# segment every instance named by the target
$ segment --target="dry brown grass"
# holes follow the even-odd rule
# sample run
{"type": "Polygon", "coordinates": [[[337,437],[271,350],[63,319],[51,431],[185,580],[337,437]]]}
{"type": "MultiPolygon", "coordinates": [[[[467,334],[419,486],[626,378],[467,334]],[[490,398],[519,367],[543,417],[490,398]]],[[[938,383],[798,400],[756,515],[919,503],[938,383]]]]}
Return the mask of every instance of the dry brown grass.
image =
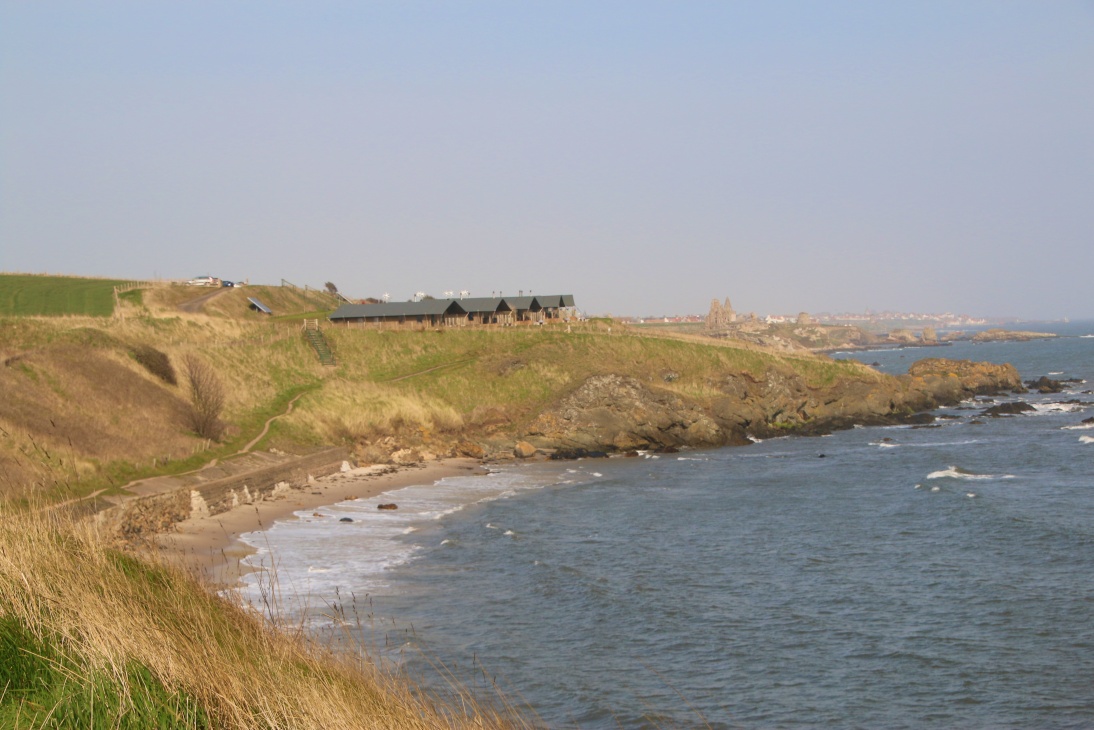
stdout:
{"type": "Polygon", "coordinates": [[[191,707],[192,713],[159,714],[167,727],[270,728],[504,728],[529,726],[506,710],[496,711],[477,705],[466,693],[449,702],[422,694],[407,678],[379,666],[357,646],[343,644],[340,650],[308,639],[301,631],[263,621],[258,615],[213,594],[185,573],[113,550],[90,526],[60,523],[25,512],[0,518],[0,641],[24,645],[36,656],[14,655],[18,662],[44,656],[49,660],[29,688],[0,695],[0,725],[22,715],[22,727],[74,726],[91,720],[104,726],[132,726],[147,706],[159,710],[160,696],[169,698],[169,705],[191,707]],[[19,698],[31,692],[29,705],[19,698]]]}

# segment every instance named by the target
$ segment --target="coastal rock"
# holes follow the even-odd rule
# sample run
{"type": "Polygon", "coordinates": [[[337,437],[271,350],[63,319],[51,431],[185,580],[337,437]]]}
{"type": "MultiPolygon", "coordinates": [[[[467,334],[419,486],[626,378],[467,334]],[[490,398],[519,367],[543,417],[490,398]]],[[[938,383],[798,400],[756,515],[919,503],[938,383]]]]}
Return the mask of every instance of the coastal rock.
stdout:
{"type": "Polygon", "coordinates": [[[419,463],[422,459],[421,455],[417,451],[407,448],[396,450],[390,456],[392,463],[402,465],[407,465],[419,463]]]}
{"type": "Polygon", "coordinates": [[[969,395],[991,395],[1009,391],[1019,393],[1026,392],[1017,371],[1012,365],[939,358],[928,358],[914,363],[909,369],[909,376],[926,380],[940,378],[944,381],[951,381],[947,384],[936,382],[931,388],[941,387],[943,391],[958,390],[969,395]]]}
{"type": "Polygon", "coordinates": [[[558,449],[584,449],[592,451],[630,451],[648,448],[652,445],[708,444],[719,445],[727,442],[726,436],[713,417],[696,404],[688,402],[671,392],[647,387],[635,379],[614,375],[597,375],[589,378],[555,407],[535,418],[527,434],[558,449]]]}
{"type": "Polygon", "coordinates": [[[1022,342],[1037,339],[1055,338],[1057,335],[1053,333],[1049,333],[1029,331],[1024,331],[1006,330],[998,328],[993,328],[976,334],[970,339],[975,342],[1017,341],[1022,342]]]}
{"type": "Polygon", "coordinates": [[[826,385],[809,381],[801,369],[784,363],[756,373],[743,370],[728,373],[710,384],[711,395],[703,398],[686,398],[677,392],[617,375],[593,375],[533,421],[524,436],[541,447],[574,453],[576,449],[625,453],[645,449],[655,450],[685,446],[699,447],[749,443],[749,436],[764,438],[786,434],[817,435],[858,425],[931,424],[935,416],[926,412],[943,405],[954,405],[976,395],[1024,391],[1018,374],[1012,366],[933,358],[914,364],[907,376],[886,376],[866,367],[846,368],[826,385]]]}
{"type": "Polygon", "coordinates": [[[529,458],[535,455],[537,450],[535,446],[523,440],[517,442],[514,448],[513,452],[516,457],[524,459],[529,458]]]}
{"type": "Polygon", "coordinates": [[[477,459],[482,459],[485,455],[485,451],[482,446],[473,442],[464,440],[458,443],[455,448],[455,452],[459,455],[465,457],[477,459]]]}
{"type": "Polygon", "coordinates": [[[393,503],[381,503],[383,504],[378,504],[377,509],[380,510],[394,510],[398,509],[397,504],[393,503]]]}
{"type": "Polygon", "coordinates": [[[1039,379],[1027,381],[1026,386],[1030,389],[1042,394],[1061,393],[1064,389],[1064,385],[1061,381],[1051,379],[1046,376],[1041,376],[1039,379]]]}
{"type": "Polygon", "coordinates": [[[1022,401],[1016,401],[999,404],[985,409],[980,415],[984,416],[997,417],[1009,415],[1015,415],[1036,410],[1034,407],[1022,401]]]}

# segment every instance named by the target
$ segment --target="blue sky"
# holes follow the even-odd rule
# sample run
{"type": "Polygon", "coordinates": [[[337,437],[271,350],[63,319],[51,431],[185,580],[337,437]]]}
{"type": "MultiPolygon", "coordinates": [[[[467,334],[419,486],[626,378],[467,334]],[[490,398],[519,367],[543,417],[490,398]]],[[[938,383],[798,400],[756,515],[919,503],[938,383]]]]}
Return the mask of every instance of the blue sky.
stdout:
{"type": "Polygon", "coordinates": [[[589,313],[635,314],[705,312],[711,298],[729,296],[740,310],[761,312],[911,310],[1045,318],[1094,316],[1089,284],[1094,255],[1094,2],[492,2],[288,3],[6,2],[0,0],[0,270],[182,279],[206,273],[258,283],[336,284],[349,295],[406,298],[416,292],[572,292],[589,313]]]}

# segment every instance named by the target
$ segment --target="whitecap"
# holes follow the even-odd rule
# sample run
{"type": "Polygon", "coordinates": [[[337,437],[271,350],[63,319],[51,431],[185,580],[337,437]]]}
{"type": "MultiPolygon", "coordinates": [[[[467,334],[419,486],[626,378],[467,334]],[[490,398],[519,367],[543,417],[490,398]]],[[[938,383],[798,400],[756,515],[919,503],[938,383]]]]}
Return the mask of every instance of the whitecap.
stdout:
{"type": "Polygon", "coordinates": [[[1003,475],[981,474],[975,473],[952,465],[943,470],[935,471],[928,474],[927,479],[950,478],[968,480],[980,480],[1011,479],[1015,478],[1014,475],[1005,474],[1003,475]]]}
{"type": "Polygon", "coordinates": [[[597,477],[602,477],[603,475],[601,473],[597,472],[592,472],[592,476],[597,477]]]}
{"type": "Polygon", "coordinates": [[[973,492],[967,492],[965,496],[969,498],[975,498],[979,495],[973,492]]]}
{"type": "Polygon", "coordinates": [[[1094,429],[1094,423],[1083,423],[1079,424],[1066,426],[1061,427],[1062,430],[1083,430],[1094,429]]]}
{"type": "Polygon", "coordinates": [[[510,530],[506,530],[503,534],[505,536],[515,536],[515,535],[514,531],[510,530]]]}
{"type": "Polygon", "coordinates": [[[763,443],[763,439],[760,439],[755,437],[751,435],[747,435],[747,438],[753,443],[763,443]]]}
{"type": "Polygon", "coordinates": [[[1090,334],[1088,335],[1081,335],[1080,338],[1094,338],[1094,334],[1090,334]]]}
{"type": "Polygon", "coordinates": [[[330,568],[317,568],[313,566],[309,566],[307,570],[310,573],[325,573],[330,572],[330,568]]]}
{"type": "Polygon", "coordinates": [[[881,448],[895,448],[899,445],[894,443],[880,442],[869,442],[869,445],[874,446],[881,448]]]}
{"type": "Polygon", "coordinates": [[[1048,375],[1062,375],[1063,373],[1063,371],[1057,371],[1053,372],[1049,372],[1048,375]]]}
{"type": "Polygon", "coordinates": [[[1088,436],[1081,436],[1079,439],[1080,443],[1094,443],[1094,437],[1088,436]]]}
{"type": "Polygon", "coordinates": [[[932,492],[937,492],[941,491],[940,487],[936,486],[932,486],[930,490],[932,492]]]}

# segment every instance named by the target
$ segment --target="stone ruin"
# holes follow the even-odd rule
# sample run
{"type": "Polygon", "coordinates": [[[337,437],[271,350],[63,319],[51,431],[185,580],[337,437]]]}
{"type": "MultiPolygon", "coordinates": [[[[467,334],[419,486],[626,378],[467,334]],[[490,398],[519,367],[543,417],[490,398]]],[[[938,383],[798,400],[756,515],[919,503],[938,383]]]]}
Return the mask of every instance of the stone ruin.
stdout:
{"type": "Polygon", "coordinates": [[[732,306],[729,298],[727,297],[722,305],[716,298],[712,300],[709,312],[706,321],[706,328],[712,330],[724,329],[737,321],[737,316],[732,306]]]}

